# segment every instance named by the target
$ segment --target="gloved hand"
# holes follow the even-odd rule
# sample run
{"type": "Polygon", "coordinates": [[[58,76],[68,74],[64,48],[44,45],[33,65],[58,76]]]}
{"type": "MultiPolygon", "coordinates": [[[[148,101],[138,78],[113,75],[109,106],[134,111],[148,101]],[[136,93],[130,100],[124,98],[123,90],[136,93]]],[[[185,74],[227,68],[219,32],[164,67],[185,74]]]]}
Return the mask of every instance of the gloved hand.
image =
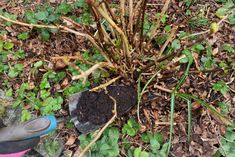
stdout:
{"type": "MultiPolygon", "coordinates": [[[[36,146],[39,142],[40,141],[40,137],[36,137],[34,138],[23,140],[14,141],[0,142],[0,157],[20,157],[22,156],[28,151],[32,148],[36,146]]],[[[0,129],[6,127],[3,123],[1,119],[0,120],[0,129]]]]}

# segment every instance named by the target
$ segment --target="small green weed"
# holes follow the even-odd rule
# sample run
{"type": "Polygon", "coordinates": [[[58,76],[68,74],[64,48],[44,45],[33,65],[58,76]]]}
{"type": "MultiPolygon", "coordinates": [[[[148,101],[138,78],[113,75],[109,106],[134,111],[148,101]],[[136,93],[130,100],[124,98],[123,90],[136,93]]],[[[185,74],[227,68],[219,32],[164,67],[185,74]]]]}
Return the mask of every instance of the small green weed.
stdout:
{"type": "MultiPolygon", "coordinates": [[[[213,58],[212,51],[212,47],[208,44],[207,43],[206,50],[206,55],[202,55],[201,60],[201,61],[203,64],[201,68],[204,69],[209,70],[214,68],[216,64],[216,62],[213,58]]],[[[202,50],[204,50],[203,48],[202,50]]]]}
{"type": "Polygon", "coordinates": [[[23,70],[23,65],[21,64],[16,64],[12,67],[10,67],[8,74],[8,75],[10,78],[14,78],[18,76],[23,70]]]}
{"type": "Polygon", "coordinates": [[[222,115],[223,114],[228,114],[231,108],[231,105],[227,103],[223,102],[219,102],[218,105],[220,107],[222,115]]]}
{"type": "Polygon", "coordinates": [[[50,157],[54,157],[55,156],[57,151],[58,151],[59,147],[59,142],[54,140],[47,140],[44,145],[44,147],[46,150],[48,154],[46,154],[50,157]]]}
{"type": "Polygon", "coordinates": [[[235,12],[234,8],[235,4],[233,0],[229,0],[225,2],[223,6],[216,11],[215,15],[221,19],[226,18],[224,17],[228,16],[228,19],[231,25],[234,25],[235,23],[235,12]]]}
{"type": "MultiPolygon", "coordinates": [[[[104,132],[102,136],[91,148],[87,154],[86,157],[106,157],[104,156],[114,157],[118,156],[121,148],[119,148],[119,146],[123,147],[127,153],[128,157],[167,157],[167,153],[168,143],[164,143],[164,141],[163,136],[159,133],[153,133],[149,132],[143,133],[139,136],[144,144],[145,145],[150,145],[150,148],[146,150],[147,149],[143,150],[143,148],[137,147],[133,147],[131,143],[132,139],[133,138],[137,136],[137,132],[139,131],[139,124],[132,118],[128,120],[127,124],[124,125],[122,129],[122,133],[124,130],[124,134],[126,134],[130,136],[130,140],[128,137],[128,141],[126,138],[122,139],[119,138],[119,130],[116,128],[107,128],[104,132]]],[[[82,135],[79,137],[81,146],[82,150],[83,149],[87,146],[94,137],[92,133],[88,134],[90,135],[82,135]]]]}
{"type": "Polygon", "coordinates": [[[128,120],[127,124],[124,125],[122,129],[122,133],[125,134],[129,135],[130,136],[135,136],[140,128],[140,125],[132,118],[128,120]]]}
{"type": "MultiPolygon", "coordinates": [[[[91,148],[87,154],[86,157],[106,157],[106,156],[110,157],[114,157],[118,156],[120,150],[119,149],[118,141],[119,139],[119,133],[118,129],[114,128],[107,128],[104,132],[102,136],[91,148]]],[[[79,138],[82,150],[83,149],[89,144],[89,142],[92,140],[93,136],[94,135],[91,134],[87,135],[81,135],[79,138]]]]}
{"type": "Polygon", "coordinates": [[[227,85],[224,81],[218,81],[213,85],[212,89],[216,91],[218,91],[222,94],[225,95],[229,90],[228,86],[227,85]]]}
{"type": "Polygon", "coordinates": [[[220,139],[220,142],[221,144],[219,149],[214,156],[215,157],[219,157],[223,156],[230,157],[234,157],[235,155],[235,133],[232,127],[227,127],[226,129],[227,131],[223,138],[222,136],[220,139]]]}
{"type": "Polygon", "coordinates": [[[228,44],[224,44],[222,47],[224,51],[231,53],[235,53],[235,49],[232,45],[228,44]]]}
{"type": "Polygon", "coordinates": [[[140,149],[142,148],[135,148],[134,151],[134,157],[149,157],[149,153],[143,150],[140,149]]]}
{"type": "Polygon", "coordinates": [[[29,37],[29,33],[27,32],[23,32],[21,33],[17,36],[19,40],[27,40],[29,37]]]}

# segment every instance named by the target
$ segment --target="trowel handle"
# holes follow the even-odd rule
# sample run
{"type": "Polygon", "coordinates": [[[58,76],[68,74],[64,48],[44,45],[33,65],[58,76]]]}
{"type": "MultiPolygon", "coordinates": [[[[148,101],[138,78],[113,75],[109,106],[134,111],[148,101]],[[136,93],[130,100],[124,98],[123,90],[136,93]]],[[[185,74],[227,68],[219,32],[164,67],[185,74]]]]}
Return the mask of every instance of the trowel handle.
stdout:
{"type": "Polygon", "coordinates": [[[44,135],[56,129],[57,123],[56,118],[53,116],[45,116],[43,117],[38,117],[40,118],[33,119],[24,123],[17,125],[5,127],[0,129],[0,142],[7,141],[15,141],[28,139],[44,135]]]}

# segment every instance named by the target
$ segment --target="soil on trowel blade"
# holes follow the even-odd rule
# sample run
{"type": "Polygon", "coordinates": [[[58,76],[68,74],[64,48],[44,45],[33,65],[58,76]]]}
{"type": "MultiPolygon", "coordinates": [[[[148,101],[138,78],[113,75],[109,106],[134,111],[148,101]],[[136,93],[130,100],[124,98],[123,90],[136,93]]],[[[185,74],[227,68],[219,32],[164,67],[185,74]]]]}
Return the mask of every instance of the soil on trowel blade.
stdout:
{"type": "Polygon", "coordinates": [[[111,96],[116,100],[117,104],[117,112],[118,116],[120,116],[127,112],[127,111],[137,103],[137,93],[135,89],[133,87],[129,86],[109,86],[106,91],[96,92],[92,92],[88,91],[84,92],[83,93],[80,98],[77,105],[78,116],[78,120],[82,123],[88,122],[88,121],[96,125],[101,125],[105,123],[113,116],[114,102],[110,97],[111,96]]]}

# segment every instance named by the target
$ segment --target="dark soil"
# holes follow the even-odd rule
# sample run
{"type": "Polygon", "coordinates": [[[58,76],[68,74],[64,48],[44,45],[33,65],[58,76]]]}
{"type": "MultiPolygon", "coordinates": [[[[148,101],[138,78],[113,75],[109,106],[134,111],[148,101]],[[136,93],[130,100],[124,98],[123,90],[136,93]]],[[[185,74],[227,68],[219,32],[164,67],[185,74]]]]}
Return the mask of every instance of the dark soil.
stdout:
{"type": "Polygon", "coordinates": [[[78,116],[78,120],[83,123],[88,121],[96,125],[100,125],[105,123],[113,116],[114,102],[110,97],[110,96],[114,98],[116,100],[117,104],[117,112],[118,116],[120,116],[127,112],[130,109],[137,103],[137,93],[135,89],[133,87],[129,86],[111,86],[107,88],[107,91],[96,92],[92,92],[88,91],[84,92],[78,102],[77,106],[78,116]]]}

